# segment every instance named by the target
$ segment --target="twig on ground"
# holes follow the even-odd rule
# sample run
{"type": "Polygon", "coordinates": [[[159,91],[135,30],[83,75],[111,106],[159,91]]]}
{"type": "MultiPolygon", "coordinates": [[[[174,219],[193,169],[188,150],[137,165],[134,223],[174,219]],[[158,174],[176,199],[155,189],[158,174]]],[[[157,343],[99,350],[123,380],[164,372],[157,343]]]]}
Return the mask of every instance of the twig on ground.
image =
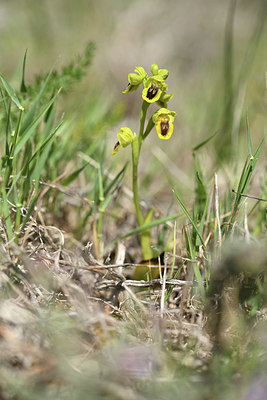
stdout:
{"type": "MultiPolygon", "coordinates": [[[[110,287],[119,287],[119,286],[123,288],[126,286],[139,287],[150,287],[159,286],[163,284],[163,280],[161,279],[154,279],[149,281],[139,280],[141,281],[133,280],[126,280],[122,281],[108,280],[103,280],[100,282],[96,283],[95,288],[99,290],[110,287]]],[[[170,285],[191,286],[192,286],[196,283],[193,281],[187,281],[175,279],[166,279],[165,284],[170,285]]]]}
{"type": "Polygon", "coordinates": [[[267,202],[267,199],[262,198],[255,196],[245,194],[241,193],[238,192],[233,189],[232,188],[232,192],[243,197],[244,197],[257,200],[260,201],[267,202]]]}

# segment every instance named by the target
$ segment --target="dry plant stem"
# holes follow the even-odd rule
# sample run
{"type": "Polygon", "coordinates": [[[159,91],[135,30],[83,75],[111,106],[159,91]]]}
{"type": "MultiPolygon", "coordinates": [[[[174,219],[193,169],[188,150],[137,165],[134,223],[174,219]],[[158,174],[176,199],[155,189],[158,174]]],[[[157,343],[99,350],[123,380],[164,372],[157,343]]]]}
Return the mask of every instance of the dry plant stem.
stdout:
{"type": "Polygon", "coordinates": [[[253,199],[264,202],[267,202],[267,199],[258,197],[257,196],[253,196],[242,193],[240,193],[236,191],[233,189],[232,188],[232,192],[241,196],[244,197],[251,199],[253,199]]]}
{"type": "Polygon", "coordinates": [[[162,281],[162,285],[161,300],[160,306],[161,312],[161,317],[163,317],[164,305],[165,298],[166,286],[166,276],[167,266],[165,262],[164,268],[164,272],[162,281]]]}
{"type": "MultiPolygon", "coordinates": [[[[149,281],[145,280],[127,280],[123,281],[111,280],[104,280],[104,279],[97,283],[96,282],[95,287],[96,289],[101,290],[110,287],[120,287],[124,288],[125,286],[140,287],[155,287],[159,286],[159,287],[163,285],[163,280],[161,279],[153,279],[149,281]]],[[[197,283],[193,280],[189,281],[174,279],[166,279],[165,281],[165,285],[177,286],[184,287],[191,287],[193,286],[197,283]]],[[[205,283],[203,280],[203,284],[205,283]]]]}

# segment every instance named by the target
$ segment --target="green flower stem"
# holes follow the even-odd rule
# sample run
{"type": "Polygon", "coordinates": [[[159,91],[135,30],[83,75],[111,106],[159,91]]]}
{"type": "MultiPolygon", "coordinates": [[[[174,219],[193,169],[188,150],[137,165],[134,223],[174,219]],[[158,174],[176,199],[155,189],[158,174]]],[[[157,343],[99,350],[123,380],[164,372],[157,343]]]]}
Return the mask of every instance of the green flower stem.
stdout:
{"type": "Polygon", "coordinates": [[[151,117],[148,123],[145,131],[143,135],[143,140],[145,140],[145,139],[151,131],[154,126],[154,123],[152,117],[151,117]]]}
{"type": "Polygon", "coordinates": [[[136,211],[137,221],[139,226],[142,226],[143,222],[143,218],[139,202],[138,187],[138,166],[140,150],[141,147],[138,140],[134,140],[132,144],[132,161],[133,165],[132,170],[132,179],[133,193],[134,203],[136,211]]]}
{"type": "MultiPolygon", "coordinates": [[[[146,229],[140,233],[140,239],[143,255],[143,259],[146,260],[150,260],[153,256],[153,252],[151,248],[151,229],[146,229]]],[[[144,219],[143,225],[147,225],[146,224],[151,222],[153,217],[154,211],[154,210],[155,209],[151,208],[144,219]]]]}
{"type": "Polygon", "coordinates": [[[150,104],[145,101],[143,101],[142,108],[141,107],[140,121],[139,138],[140,147],[144,139],[143,132],[144,134],[144,127],[146,116],[147,110],[150,104]]]}
{"type": "MultiPolygon", "coordinates": [[[[140,118],[140,127],[138,140],[134,140],[132,143],[132,160],[133,164],[132,175],[132,181],[134,202],[136,213],[138,225],[141,226],[146,222],[142,214],[140,206],[138,188],[138,169],[139,157],[141,149],[142,144],[145,138],[148,134],[153,127],[149,127],[149,132],[148,131],[148,126],[144,135],[144,128],[147,110],[150,104],[144,101],[142,105],[141,113],[140,118]]],[[[151,259],[153,255],[151,247],[151,230],[146,230],[140,233],[140,240],[143,254],[143,258],[146,260],[151,259]]]]}

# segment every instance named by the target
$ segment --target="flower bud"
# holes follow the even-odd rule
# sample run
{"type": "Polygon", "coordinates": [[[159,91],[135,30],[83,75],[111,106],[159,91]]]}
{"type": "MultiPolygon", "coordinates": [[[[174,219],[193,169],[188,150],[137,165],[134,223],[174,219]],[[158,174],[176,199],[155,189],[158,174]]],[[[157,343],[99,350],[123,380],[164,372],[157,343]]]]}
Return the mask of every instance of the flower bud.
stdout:
{"type": "Polygon", "coordinates": [[[165,108],[167,107],[167,103],[171,100],[174,95],[175,94],[163,92],[161,95],[160,99],[157,102],[157,103],[160,107],[165,108]]]}
{"type": "Polygon", "coordinates": [[[147,76],[147,74],[143,67],[136,67],[133,73],[129,73],[128,75],[128,79],[129,83],[127,87],[123,92],[123,93],[127,93],[136,90],[143,81],[147,76]]]}
{"type": "Polygon", "coordinates": [[[159,74],[158,73],[159,68],[157,64],[152,64],[151,67],[151,72],[154,76],[159,74]]]}
{"type": "Polygon", "coordinates": [[[122,147],[126,147],[131,144],[136,137],[136,133],[133,133],[130,128],[126,127],[121,127],[119,130],[119,132],[117,134],[119,142],[122,147]]]}
{"type": "Polygon", "coordinates": [[[136,133],[133,133],[130,128],[126,127],[121,127],[119,130],[118,134],[117,132],[118,141],[115,145],[113,150],[112,155],[116,154],[121,146],[124,147],[126,147],[132,143],[137,137],[136,133]]]}
{"type": "Polygon", "coordinates": [[[159,69],[158,74],[158,75],[163,76],[161,77],[165,80],[168,78],[169,72],[167,69],[159,69]]]}
{"type": "Polygon", "coordinates": [[[128,76],[128,80],[131,86],[132,85],[140,85],[141,82],[142,84],[142,78],[138,75],[134,73],[129,73],[128,76]]]}

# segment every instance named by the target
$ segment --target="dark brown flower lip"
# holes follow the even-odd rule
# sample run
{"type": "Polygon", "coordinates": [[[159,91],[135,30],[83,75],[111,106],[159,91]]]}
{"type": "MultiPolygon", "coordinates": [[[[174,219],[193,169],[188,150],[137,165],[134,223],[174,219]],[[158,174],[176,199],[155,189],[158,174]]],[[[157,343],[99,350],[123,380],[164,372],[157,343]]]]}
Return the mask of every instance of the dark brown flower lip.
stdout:
{"type": "Polygon", "coordinates": [[[149,88],[147,92],[147,96],[146,97],[150,100],[154,98],[157,95],[159,88],[160,87],[153,82],[149,88]]]}
{"type": "Polygon", "coordinates": [[[127,84],[126,91],[127,89],[131,90],[132,86],[130,82],[127,84]]]}
{"type": "Polygon", "coordinates": [[[117,142],[116,143],[113,150],[114,150],[120,145],[119,141],[117,142]]]}
{"type": "Polygon", "coordinates": [[[160,124],[161,132],[162,136],[166,136],[169,130],[169,122],[168,118],[162,118],[160,124]]]}

